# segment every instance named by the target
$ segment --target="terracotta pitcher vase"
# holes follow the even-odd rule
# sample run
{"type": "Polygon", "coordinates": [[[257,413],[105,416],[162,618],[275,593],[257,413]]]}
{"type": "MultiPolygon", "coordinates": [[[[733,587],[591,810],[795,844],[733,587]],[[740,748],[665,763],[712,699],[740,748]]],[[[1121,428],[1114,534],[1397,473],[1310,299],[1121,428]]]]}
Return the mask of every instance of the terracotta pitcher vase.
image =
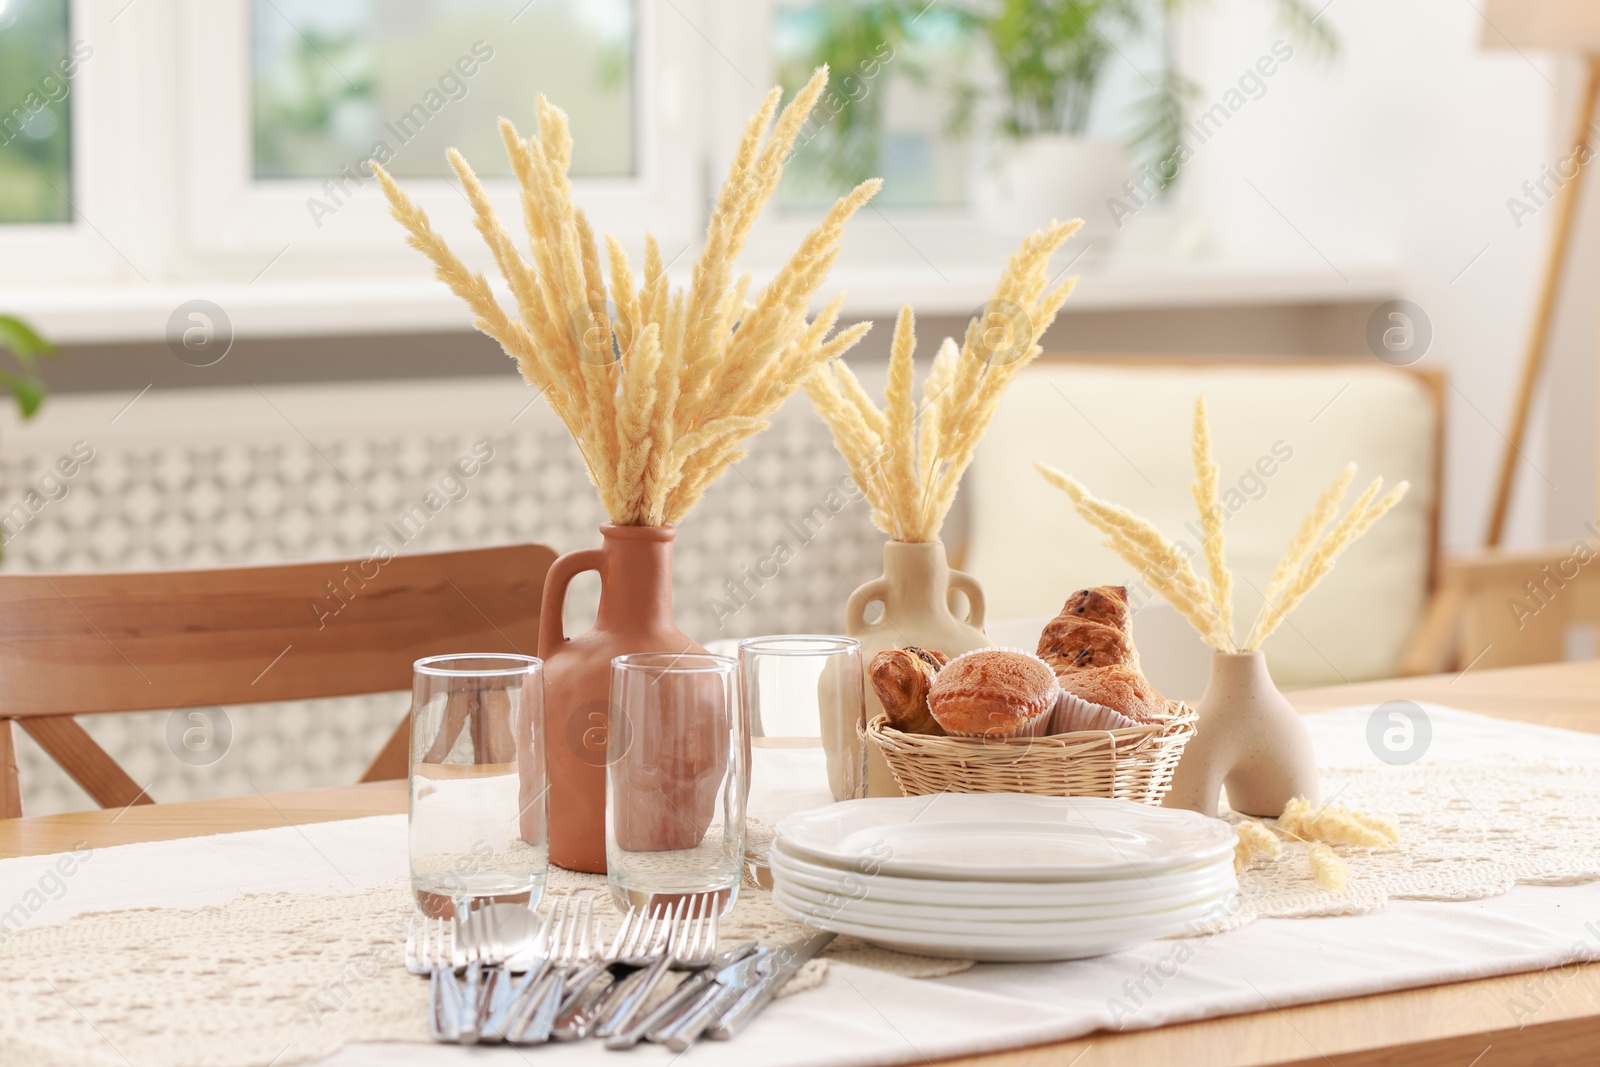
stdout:
{"type": "MultiPolygon", "coordinates": [[[[983,631],[985,604],[982,588],[974,577],[949,567],[945,547],[941,541],[918,543],[891,541],[884,545],[884,574],[854,590],[846,605],[846,635],[860,640],[863,669],[870,669],[872,658],[885,649],[913,645],[954,655],[993,644],[983,631]],[[957,618],[950,602],[954,591],[966,595],[966,618],[957,618]],[[866,609],[875,602],[882,604],[882,616],[868,623],[866,609]]],[[[879,749],[868,744],[868,796],[902,795],[879,749]]],[[[883,711],[869,683],[865,691],[868,722],[883,711]]]]}
{"type": "MultiPolygon", "coordinates": [[[[540,620],[539,655],[545,664],[544,723],[549,785],[548,820],[550,862],[573,871],[606,872],[605,823],[605,774],[610,716],[611,661],[614,656],[646,652],[702,653],[706,651],[679,631],[672,618],[671,553],[676,527],[601,525],[602,547],[566,553],[553,562],[545,582],[540,620]],[[591,569],[601,576],[601,594],[595,627],[570,639],[564,635],[562,618],[567,589],[574,576],[591,569]]],[[[715,723],[695,724],[693,707],[673,710],[685,718],[680,728],[692,732],[711,732],[715,723]]],[[[685,791],[694,792],[694,781],[684,782],[685,791]]],[[[725,730],[720,749],[726,751],[725,730]]]]}
{"type": "Polygon", "coordinates": [[[1230,808],[1242,814],[1259,817],[1278,817],[1289,800],[1300,795],[1314,805],[1320,801],[1319,780],[1309,735],[1299,715],[1273,683],[1261,652],[1233,654],[1217,652],[1213,656],[1208,684],[1198,704],[1196,734],[1186,746],[1163,806],[1188,809],[1215,817],[1221,789],[1226,786],[1230,808]]]}

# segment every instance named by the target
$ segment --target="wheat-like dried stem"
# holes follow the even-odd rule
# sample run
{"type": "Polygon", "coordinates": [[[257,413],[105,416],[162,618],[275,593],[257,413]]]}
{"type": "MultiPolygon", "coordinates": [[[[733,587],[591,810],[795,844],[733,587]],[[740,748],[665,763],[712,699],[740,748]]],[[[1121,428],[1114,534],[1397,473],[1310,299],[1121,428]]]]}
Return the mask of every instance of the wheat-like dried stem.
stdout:
{"type": "Polygon", "coordinates": [[[1066,493],[1082,517],[1108,535],[1108,545],[1136,570],[1145,583],[1171,603],[1191,624],[1209,646],[1220,651],[1229,651],[1230,643],[1210,597],[1209,590],[1183,552],[1151,524],[1123,508],[1094,497],[1078,482],[1056,469],[1037,461],[1034,466],[1046,480],[1066,493]]]}
{"type": "Polygon", "coordinates": [[[1047,290],[1049,259],[1082,223],[1054,223],[1027,238],[1009,260],[986,309],[969,323],[961,347],[948,339],[940,348],[918,404],[913,387],[915,332],[911,308],[901,309],[892,343],[885,410],[879,409],[847,367],[823,368],[814,372],[806,387],[870,505],[874,523],[898,542],[935,541],[983,434],[1017,372],[1040,353],[1038,342],[1071,292],[1073,279],[1047,290]]]}
{"type": "Polygon", "coordinates": [[[1376,499],[1382,484],[1382,478],[1374,480],[1346,514],[1321,540],[1277,596],[1265,605],[1246,647],[1247,652],[1259,649],[1292,610],[1309,594],[1333,567],[1339,556],[1380,518],[1397,504],[1409,489],[1409,483],[1401,482],[1380,500],[1376,499]]]}
{"type": "Polygon", "coordinates": [[[1226,562],[1223,525],[1224,515],[1220,499],[1220,469],[1214,458],[1208,415],[1203,394],[1196,397],[1191,446],[1195,477],[1191,490],[1200,518],[1204,554],[1207,562],[1209,587],[1213,608],[1218,616],[1230,651],[1233,647],[1232,575],[1226,562]]]}
{"type": "Polygon", "coordinates": [[[780,115],[776,88],[747,124],[685,291],[672,289],[656,238],[647,235],[643,278],[636,281],[621,246],[607,235],[603,258],[599,236],[571,198],[572,137],[566,115],[542,96],[536,101],[538,134],[524,139],[506,119],[498,126],[519,190],[528,254],[519,250],[472,169],[454,149],[448,156],[473,209],[475,225],[510,288],[519,313],[514,319],[499,306],[485,277],[468,269],[386,171],[374,169],[409,242],[433,262],[436,274],[472,309],[476,326],[501,344],[570,430],[609,517],[618,524],[655,525],[678,522],[719,475],[743,455],[742,442],[765,428],[772,414],[820,365],[837,358],[865,333],[868,323],[835,332],[842,296],[813,318],[806,311],[839,254],[845,225],[877,190],[879,182],[867,182],[838,201],[751,305],[745,305],[750,275],[735,276],[733,264],[760,212],[775,191],[800,129],[827,83],[827,68],[820,68],[780,115]]]}

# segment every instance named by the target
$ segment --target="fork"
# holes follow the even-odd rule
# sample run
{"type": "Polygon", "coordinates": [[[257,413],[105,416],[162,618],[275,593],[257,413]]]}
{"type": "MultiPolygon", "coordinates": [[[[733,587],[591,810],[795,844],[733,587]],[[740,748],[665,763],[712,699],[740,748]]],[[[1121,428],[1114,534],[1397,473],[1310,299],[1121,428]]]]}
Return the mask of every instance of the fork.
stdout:
{"type": "Polygon", "coordinates": [[[531,973],[519,993],[517,1006],[509,1013],[510,1023],[506,1030],[507,1041],[516,1044],[539,1044],[548,1041],[574,974],[582,965],[599,953],[600,944],[594,892],[584,892],[571,899],[563,899],[553,906],[544,966],[536,973],[531,973]]]}
{"type": "Polygon", "coordinates": [[[610,1038],[627,1030],[653,990],[673,962],[674,949],[682,935],[690,898],[686,896],[679,898],[668,914],[662,930],[650,943],[650,949],[641,974],[631,977],[629,989],[618,994],[606,1018],[595,1030],[596,1036],[610,1038]]]}
{"type": "MultiPolygon", "coordinates": [[[[490,936],[490,965],[478,1008],[480,1041],[495,1042],[504,1040],[509,1030],[508,1024],[517,1012],[523,996],[545,973],[561,919],[556,911],[565,907],[564,899],[553,907],[550,919],[540,924],[532,939],[509,942],[490,936]],[[523,982],[517,983],[513,971],[525,971],[523,982]]],[[[491,926],[499,927],[499,918],[490,919],[491,926]]],[[[529,915],[537,919],[537,913],[530,910],[529,915]]]]}
{"type": "MultiPolygon", "coordinates": [[[[568,995],[561,1008],[551,1036],[557,1041],[577,1040],[587,1037],[595,1019],[610,1002],[618,977],[629,965],[626,961],[636,953],[647,926],[647,912],[631,906],[623,917],[610,948],[595,956],[568,980],[568,995]],[[596,982],[604,974],[605,981],[596,982]]],[[[595,944],[599,945],[599,932],[597,927],[593,930],[595,944]]]]}
{"type": "Polygon", "coordinates": [[[677,909],[664,904],[652,908],[648,914],[637,919],[627,941],[614,946],[612,968],[614,977],[630,970],[625,976],[616,978],[593,1009],[593,1035],[604,1038],[628,1022],[620,1010],[631,999],[631,995],[647,977],[651,966],[665,954],[681,903],[677,909]]]}
{"type": "Polygon", "coordinates": [[[668,969],[696,972],[708,967],[715,956],[719,935],[721,906],[718,894],[703,893],[695,896],[685,915],[681,899],[679,911],[682,921],[673,931],[668,950],[631,994],[632,1000],[624,1014],[630,1021],[619,1026],[615,1024],[605,1043],[607,1049],[616,1050],[632,1048],[681,1006],[671,997],[636,1021],[631,1020],[648,1001],[650,994],[668,969]]]}
{"type": "Polygon", "coordinates": [[[444,919],[413,914],[405,948],[405,964],[408,972],[429,977],[429,1034],[435,1041],[456,1042],[461,1034],[461,1022],[467,1007],[455,978],[455,932],[453,923],[447,924],[444,919]]]}
{"type": "Polygon", "coordinates": [[[456,944],[462,948],[465,964],[464,1008],[457,1043],[469,1045],[476,1044],[482,1034],[484,1005],[483,983],[485,967],[492,965],[492,946],[497,933],[491,907],[469,909],[464,920],[459,916],[459,907],[454,921],[456,944]]]}

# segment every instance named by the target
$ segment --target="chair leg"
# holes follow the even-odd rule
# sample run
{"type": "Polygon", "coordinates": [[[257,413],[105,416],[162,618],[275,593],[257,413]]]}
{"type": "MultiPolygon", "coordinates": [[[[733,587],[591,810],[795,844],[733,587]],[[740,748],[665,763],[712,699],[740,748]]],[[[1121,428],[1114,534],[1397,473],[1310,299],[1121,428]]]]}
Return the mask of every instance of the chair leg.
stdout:
{"type": "Polygon", "coordinates": [[[1398,669],[1400,676],[1414,676],[1447,672],[1454,667],[1457,660],[1461,614],[1466,605],[1461,589],[1454,585],[1446,585],[1434,591],[1425,608],[1423,616],[1409,642],[1398,669]]]}
{"type": "Polygon", "coordinates": [[[18,818],[23,814],[14,740],[13,721],[9,719],[0,719],[0,819],[18,818]]]}
{"type": "Polygon", "coordinates": [[[411,715],[407,713],[369,765],[359,780],[363,782],[403,779],[408,775],[411,715]]]}

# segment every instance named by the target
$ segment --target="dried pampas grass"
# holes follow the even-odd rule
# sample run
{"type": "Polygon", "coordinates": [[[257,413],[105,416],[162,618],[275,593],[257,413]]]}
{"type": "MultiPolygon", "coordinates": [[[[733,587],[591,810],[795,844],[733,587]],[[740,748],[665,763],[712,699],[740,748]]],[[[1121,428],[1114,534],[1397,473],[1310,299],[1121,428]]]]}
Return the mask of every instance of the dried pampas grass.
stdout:
{"type": "Polygon", "coordinates": [[[1338,806],[1326,805],[1313,809],[1305,799],[1297,797],[1290,800],[1277,822],[1279,829],[1301,839],[1319,841],[1334,845],[1347,845],[1365,848],[1386,849],[1398,844],[1399,827],[1391,820],[1368,815],[1338,806]]]}
{"type": "Polygon", "coordinates": [[[744,455],[743,442],[767,426],[769,418],[809,375],[853,346],[869,327],[862,323],[834,334],[843,296],[808,318],[808,304],[837,258],[845,224],[879,188],[878,180],[864,183],[836,202],[775,277],[746,303],[751,278],[734,276],[733,266],[761,209],[777,188],[786,158],[828,79],[822,67],[780,113],[780,90],[773,89],[748,124],[708,225],[706,241],[686,289],[671,289],[657,242],[647,239],[643,279],[636,279],[622,246],[606,235],[604,257],[590,220],[574,206],[567,172],[573,148],[566,115],[539,97],[537,134],[526,139],[504,118],[499,128],[519,186],[529,258],[497,216],[479,179],[454,149],[448,157],[473,208],[477,228],[515,300],[516,315],[504,311],[483,275],[469,269],[431,226],[426,215],[380,166],[373,168],[410,243],[434,263],[436,275],[473,310],[475,327],[499,343],[570,430],[611,521],[627,526],[678,523],[717,477],[744,455]]]}
{"type": "Polygon", "coordinates": [[[1239,873],[1261,860],[1276,861],[1285,853],[1281,837],[1305,846],[1310,875],[1324,891],[1337,891],[1346,885],[1350,876],[1349,865],[1333,850],[1335,845],[1375,850],[1392,849],[1399,843],[1399,827],[1393,820],[1329,804],[1314,809],[1304,797],[1294,797],[1286,804],[1282,813],[1272,824],[1252,819],[1243,819],[1235,824],[1236,840],[1234,870],[1239,873]]]}
{"type": "Polygon", "coordinates": [[[1340,890],[1347,884],[1350,872],[1348,866],[1327,844],[1316,842],[1309,846],[1308,858],[1311,874],[1320,888],[1331,892],[1340,890]]]}
{"type": "Polygon", "coordinates": [[[949,338],[943,343],[925,380],[920,404],[915,398],[913,384],[915,337],[914,316],[909,306],[901,310],[892,342],[884,409],[880,411],[848,367],[841,362],[817,368],[804,383],[815,407],[832,429],[835,443],[868,501],[875,526],[899,542],[935,541],[978,443],[1016,373],[1039,354],[1038,342],[1076,285],[1075,275],[1050,288],[1047,277],[1050,258],[1083,223],[1076,221],[1052,224],[1028,237],[1012,256],[988,304],[968,325],[960,348],[949,338]]]}
{"type": "Polygon", "coordinates": [[[1276,860],[1284,849],[1279,838],[1263,825],[1255,820],[1246,819],[1235,826],[1237,842],[1235,850],[1234,867],[1236,872],[1242,871],[1261,858],[1276,860]]]}
{"type": "Polygon", "coordinates": [[[1191,555],[1165,537],[1154,525],[1121,507],[1093,497],[1084,486],[1060,471],[1040,462],[1033,464],[1043,477],[1068,495],[1082,517],[1108,536],[1104,543],[1135,568],[1144,582],[1178,609],[1211,648],[1227,653],[1254,652],[1329,572],[1340,555],[1405,496],[1410,484],[1402,481],[1380,498],[1382,479],[1375,479],[1338,522],[1334,521],[1357,471],[1354,464],[1348,465],[1314,504],[1269,580],[1263,606],[1242,646],[1234,641],[1232,605],[1233,579],[1224,554],[1223,510],[1220,498],[1220,471],[1213,457],[1208,413],[1202,395],[1196,399],[1190,448],[1196,476],[1190,490],[1199,513],[1206,575],[1203,579],[1190,561],[1191,555]]]}

